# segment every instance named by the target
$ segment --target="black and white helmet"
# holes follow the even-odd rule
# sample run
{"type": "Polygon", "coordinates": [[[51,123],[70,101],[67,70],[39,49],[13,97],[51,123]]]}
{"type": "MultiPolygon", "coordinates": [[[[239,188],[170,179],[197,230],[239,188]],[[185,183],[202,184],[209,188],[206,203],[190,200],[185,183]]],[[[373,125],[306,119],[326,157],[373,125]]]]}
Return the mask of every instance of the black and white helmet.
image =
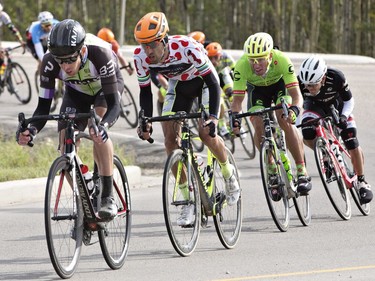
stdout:
{"type": "Polygon", "coordinates": [[[54,26],[51,31],[49,35],[48,42],[48,48],[52,55],[57,57],[62,56],[71,55],[81,50],[82,46],[83,46],[86,35],[85,31],[79,22],[71,19],[65,19],[54,26]]]}
{"type": "Polygon", "coordinates": [[[320,82],[325,74],[326,74],[327,68],[326,62],[320,57],[315,55],[308,58],[303,61],[299,70],[299,77],[302,83],[307,84],[316,84],[320,82]]]}

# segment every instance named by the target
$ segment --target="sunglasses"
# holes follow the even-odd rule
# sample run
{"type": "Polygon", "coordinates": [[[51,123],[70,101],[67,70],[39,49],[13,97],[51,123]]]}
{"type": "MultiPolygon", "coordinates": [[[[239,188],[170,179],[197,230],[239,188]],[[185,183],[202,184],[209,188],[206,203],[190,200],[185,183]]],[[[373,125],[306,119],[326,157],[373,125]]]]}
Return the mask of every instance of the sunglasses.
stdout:
{"type": "Polygon", "coordinates": [[[268,57],[262,57],[258,58],[249,58],[249,62],[252,64],[260,64],[265,62],[268,61],[268,57]]]}
{"type": "Polygon", "coordinates": [[[42,27],[45,28],[51,27],[51,24],[42,24],[42,27]]]}
{"type": "Polygon", "coordinates": [[[80,53],[78,51],[77,54],[69,57],[55,57],[54,55],[54,59],[57,63],[61,65],[61,64],[65,63],[67,64],[71,64],[77,61],[78,57],[80,53]]]}
{"type": "Polygon", "coordinates": [[[160,43],[162,41],[151,41],[153,42],[146,43],[142,43],[141,45],[143,49],[147,49],[148,48],[153,49],[157,48],[157,47],[160,43]]]}

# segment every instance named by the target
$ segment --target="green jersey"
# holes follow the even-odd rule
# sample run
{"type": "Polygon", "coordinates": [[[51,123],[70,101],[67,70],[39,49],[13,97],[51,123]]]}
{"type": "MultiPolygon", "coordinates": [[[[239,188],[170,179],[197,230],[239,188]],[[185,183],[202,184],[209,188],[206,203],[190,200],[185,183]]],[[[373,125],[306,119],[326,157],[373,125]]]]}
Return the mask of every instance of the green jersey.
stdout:
{"type": "Polygon", "coordinates": [[[273,49],[271,52],[272,54],[272,60],[270,64],[269,69],[265,76],[260,76],[256,75],[251,66],[247,55],[245,54],[238,60],[235,66],[234,74],[234,78],[233,95],[244,95],[248,84],[255,86],[268,86],[277,83],[280,79],[284,79],[285,86],[287,89],[295,87],[298,87],[298,80],[296,75],[294,71],[294,67],[291,61],[285,54],[278,50],[273,49]]]}

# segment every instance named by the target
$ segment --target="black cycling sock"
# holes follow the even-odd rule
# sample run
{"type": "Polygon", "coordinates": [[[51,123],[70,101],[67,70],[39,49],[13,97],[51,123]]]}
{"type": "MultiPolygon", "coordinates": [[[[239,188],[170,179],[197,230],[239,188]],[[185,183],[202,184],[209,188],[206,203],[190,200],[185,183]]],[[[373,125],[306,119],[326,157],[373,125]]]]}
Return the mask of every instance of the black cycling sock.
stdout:
{"type": "Polygon", "coordinates": [[[101,198],[108,197],[113,197],[113,186],[112,188],[113,182],[113,176],[100,176],[100,178],[102,186],[101,198]]]}
{"type": "Polygon", "coordinates": [[[365,181],[365,176],[363,175],[358,175],[358,181],[361,182],[365,181]]]}

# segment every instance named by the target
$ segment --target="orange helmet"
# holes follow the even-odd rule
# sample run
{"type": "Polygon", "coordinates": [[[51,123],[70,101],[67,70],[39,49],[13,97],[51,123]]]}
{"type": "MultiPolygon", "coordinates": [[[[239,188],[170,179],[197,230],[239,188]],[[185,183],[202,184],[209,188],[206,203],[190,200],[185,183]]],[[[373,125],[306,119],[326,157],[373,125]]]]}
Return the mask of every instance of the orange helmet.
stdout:
{"type": "Polygon", "coordinates": [[[203,32],[199,31],[193,31],[188,34],[188,36],[193,38],[197,41],[202,44],[205,42],[205,34],[203,32]]]}
{"type": "Polygon", "coordinates": [[[105,41],[109,42],[109,43],[113,41],[114,41],[115,37],[113,33],[110,29],[106,28],[103,28],[98,31],[97,36],[105,41]]]}
{"type": "Polygon", "coordinates": [[[162,40],[167,34],[169,30],[168,23],[165,14],[161,12],[151,12],[142,17],[138,22],[135,27],[134,32],[134,36],[137,42],[141,44],[144,43],[149,43],[158,40],[162,40]]]}
{"type": "Polygon", "coordinates": [[[206,46],[206,51],[207,49],[208,55],[209,57],[213,57],[221,54],[222,52],[222,48],[220,44],[216,42],[213,42],[211,43],[206,46]]]}

